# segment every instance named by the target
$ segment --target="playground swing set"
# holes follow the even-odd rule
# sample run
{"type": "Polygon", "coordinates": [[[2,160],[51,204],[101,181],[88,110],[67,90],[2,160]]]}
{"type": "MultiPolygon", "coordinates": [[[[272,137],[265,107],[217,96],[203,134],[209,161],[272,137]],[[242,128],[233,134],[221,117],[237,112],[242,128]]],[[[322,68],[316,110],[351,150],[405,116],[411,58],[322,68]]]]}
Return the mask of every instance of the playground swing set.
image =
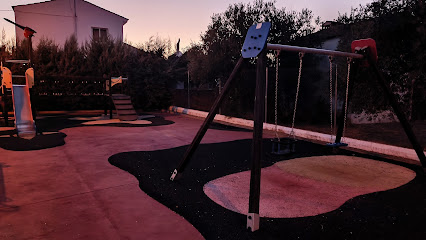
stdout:
{"type": "MultiPolygon", "coordinates": [[[[287,155],[296,152],[296,145],[297,141],[294,130],[296,114],[300,88],[304,53],[299,51],[299,67],[295,99],[290,133],[287,138],[280,138],[278,130],[278,93],[279,71],[279,58],[280,50],[275,50],[276,67],[275,84],[275,113],[274,117],[275,129],[274,127],[275,138],[271,139],[272,145],[271,153],[275,155],[287,155]]],[[[330,92],[329,96],[330,112],[330,142],[326,144],[326,146],[333,147],[341,147],[348,146],[348,144],[343,142],[333,142],[333,136],[335,133],[335,127],[337,111],[336,107],[337,105],[337,70],[336,73],[335,94],[334,103],[335,109],[333,113],[333,57],[329,55],[329,86],[330,92]]],[[[347,73],[344,109],[344,116],[348,115],[347,114],[350,73],[350,68],[352,59],[348,57],[347,64],[348,69],[347,73]]],[[[346,116],[343,122],[342,140],[345,134],[346,122],[346,116]]],[[[375,42],[371,42],[374,46],[375,42]]]]}
{"type": "Polygon", "coordinates": [[[29,49],[28,50],[28,60],[7,60],[6,63],[16,64],[20,64],[25,67],[28,67],[23,75],[14,75],[9,68],[3,66],[1,62],[1,72],[2,76],[1,87],[1,104],[5,126],[8,126],[8,119],[9,119],[7,106],[10,95],[12,96],[15,122],[15,128],[17,132],[17,136],[24,139],[31,139],[35,137],[37,132],[36,129],[35,120],[34,122],[36,112],[32,109],[30,93],[30,89],[34,86],[34,70],[31,66],[32,43],[31,39],[36,31],[28,27],[25,27],[6,19],[5,20],[24,30],[24,35],[28,40],[29,49]],[[25,78],[25,84],[14,84],[17,80],[25,78]]]}
{"type": "MultiPolygon", "coordinates": [[[[351,45],[352,52],[345,52],[328,50],[267,43],[267,39],[270,31],[271,23],[266,22],[253,25],[249,28],[241,51],[242,55],[236,64],[225,85],[221,94],[217,97],[204,121],[193,140],[187,149],[178,165],[174,170],[170,178],[171,181],[177,180],[181,175],[200,143],[223,101],[229,92],[232,85],[244,63],[253,58],[257,57],[256,74],[256,81],[254,115],[254,123],[252,147],[249,201],[249,209],[247,215],[247,228],[253,231],[258,230],[260,220],[259,213],[261,162],[264,157],[263,144],[263,125],[265,117],[265,78],[266,74],[267,50],[298,52],[300,63],[299,67],[298,86],[296,92],[296,97],[293,115],[292,128],[290,135],[292,141],[286,141],[284,145],[277,141],[272,151],[281,154],[294,152],[295,147],[294,120],[297,107],[298,92],[300,85],[300,79],[302,68],[304,54],[315,54],[326,55],[330,57],[330,68],[332,71],[332,58],[337,57],[346,57],[348,65],[346,84],[345,109],[340,114],[337,120],[338,127],[334,141],[327,144],[332,147],[346,146],[346,144],[341,141],[344,134],[344,130],[346,121],[347,109],[353,87],[353,82],[348,79],[354,79],[354,73],[361,67],[369,68],[375,76],[375,78],[383,90],[400,122],[414,149],[425,171],[426,171],[426,157],[407,119],[399,106],[388,85],[377,66],[377,53],[375,41],[372,39],[365,39],[353,41],[351,45]]],[[[333,130],[332,113],[330,114],[331,124],[331,141],[333,138],[333,130]]],[[[332,86],[330,85],[330,109],[332,109],[332,86]]],[[[278,70],[276,73],[276,92],[275,97],[277,98],[278,70]]],[[[330,82],[332,82],[331,71],[330,72],[330,82]]],[[[275,117],[275,123],[277,127],[277,121],[275,117]]],[[[277,107],[277,99],[275,104],[277,107]]],[[[277,133],[276,138],[279,139],[277,133]]]]}
{"type": "Polygon", "coordinates": [[[303,60],[303,53],[299,54],[299,60],[300,58],[299,67],[299,72],[297,82],[296,95],[295,99],[293,115],[290,134],[288,138],[280,138],[278,131],[278,93],[279,71],[279,57],[280,51],[275,51],[276,64],[275,87],[275,91],[274,120],[275,126],[274,130],[275,134],[275,138],[271,139],[272,144],[272,148],[271,153],[275,155],[285,155],[293,153],[296,151],[296,143],[297,141],[294,132],[295,118],[297,110],[297,105],[299,93],[301,76],[303,60]]]}

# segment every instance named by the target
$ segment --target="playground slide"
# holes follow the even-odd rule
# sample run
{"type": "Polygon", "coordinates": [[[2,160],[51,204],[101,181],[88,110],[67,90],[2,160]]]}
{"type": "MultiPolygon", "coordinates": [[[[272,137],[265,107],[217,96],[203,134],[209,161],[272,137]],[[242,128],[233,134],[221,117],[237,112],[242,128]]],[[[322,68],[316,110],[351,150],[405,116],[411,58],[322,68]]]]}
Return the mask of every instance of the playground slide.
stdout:
{"type": "Polygon", "coordinates": [[[33,139],[36,135],[36,128],[32,114],[30,97],[28,85],[12,85],[12,93],[14,112],[15,120],[15,124],[19,137],[26,139],[33,139]]]}

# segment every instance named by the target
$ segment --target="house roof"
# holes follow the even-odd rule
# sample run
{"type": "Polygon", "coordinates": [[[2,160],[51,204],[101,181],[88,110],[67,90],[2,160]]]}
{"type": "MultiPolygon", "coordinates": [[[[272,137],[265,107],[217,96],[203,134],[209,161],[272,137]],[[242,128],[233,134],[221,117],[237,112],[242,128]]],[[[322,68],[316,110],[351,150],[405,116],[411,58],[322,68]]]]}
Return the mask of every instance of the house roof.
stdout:
{"type": "MultiPolygon", "coordinates": [[[[126,20],[126,23],[129,19],[126,18],[113,12],[98,6],[94,4],[84,0],[80,0],[94,6],[105,11],[115,15],[122,18],[126,20]]],[[[41,4],[49,3],[50,2],[55,1],[57,0],[52,0],[50,1],[46,1],[35,3],[19,5],[12,6],[13,11],[16,8],[14,7],[27,6],[41,4]]]]}
{"type": "Polygon", "coordinates": [[[45,1],[36,3],[32,3],[28,4],[18,5],[12,6],[12,9],[16,8],[14,7],[26,6],[40,4],[49,2],[54,1],[56,0],[52,0],[50,1],[45,1]]]}
{"type": "Polygon", "coordinates": [[[111,13],[126,20],[126,22],[130,19],[128,19],[122,16],[108,10],[98,6],[94,4],[87,1],[82,0],[82,1],[87,2],[87,3],[92,5],[103,10],[111,13]]]}

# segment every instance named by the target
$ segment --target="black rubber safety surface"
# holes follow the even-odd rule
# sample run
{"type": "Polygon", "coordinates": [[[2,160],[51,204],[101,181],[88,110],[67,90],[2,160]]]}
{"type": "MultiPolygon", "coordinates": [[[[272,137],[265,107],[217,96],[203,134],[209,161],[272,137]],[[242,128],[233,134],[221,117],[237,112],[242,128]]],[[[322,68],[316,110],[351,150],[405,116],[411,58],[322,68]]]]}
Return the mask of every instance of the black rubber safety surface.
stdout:
{"type": "MultiPolygon", "coordinates": [[[[425,239],[426,233],[424,222],[426,215],[426,178],[420,167],[373,157],[340,149],[337,154],[352,155],[398,164],[416,171],[417,175],[413,181],[396,189],[359,196],[348,201],[337,210],[312,217],[271,219],[267,218],[261,218],[259,230],[253,233],[246,229],[246,216],[223,208],[212,201],[203,193],[203,186],[209,181],[234,173],[249,170],[251,140],[240,140],[231,142],[200,145],[182,175],[173,182],[169,180],[171,173],[177,166],[185,151],[187,146],[163,150],[119,153],[108,158],[111,164],[128,172],[138,178],[140,188],[150,196],[182,216],[198,229],[206,239],[425,239]]],[[[290,156],[279,157],[268,154],[262,163],[262,167],[270,166],[278,161],[294,158],[323,155],[337,153],[328,147],[303,141],[298,141],[296,152],[290,156]]],[[[267,153],[271,150],[271,140],[264,139],[264,148],[267,153]]]]}

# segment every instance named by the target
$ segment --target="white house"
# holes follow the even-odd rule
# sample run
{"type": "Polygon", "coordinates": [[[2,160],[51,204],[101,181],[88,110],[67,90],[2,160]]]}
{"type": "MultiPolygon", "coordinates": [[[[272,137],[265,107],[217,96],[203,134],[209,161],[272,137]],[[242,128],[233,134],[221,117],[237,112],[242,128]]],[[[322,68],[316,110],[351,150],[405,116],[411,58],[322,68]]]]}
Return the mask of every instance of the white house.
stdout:
{"type": "MultiPolygon", "coordinates": [[[[67,38],[74,34],[77,38],[80,45],[92,39],[104,38],[108,35],[115,39],[123,40],[123,25],[127,23],[128,19],[86,1],[82,0],[53,0],[49,1],[25,5],[13,6],[15,16],[15,20],[18,24],[32,28],[37,32],[33,40],[33,45],[36,47],[40,39],[44,37],[52,40],[58,45],[63,46],[67,38]]],[[[16,27],[16,37],[18,41],[24,38],[22,29],[16,27]]]]}

